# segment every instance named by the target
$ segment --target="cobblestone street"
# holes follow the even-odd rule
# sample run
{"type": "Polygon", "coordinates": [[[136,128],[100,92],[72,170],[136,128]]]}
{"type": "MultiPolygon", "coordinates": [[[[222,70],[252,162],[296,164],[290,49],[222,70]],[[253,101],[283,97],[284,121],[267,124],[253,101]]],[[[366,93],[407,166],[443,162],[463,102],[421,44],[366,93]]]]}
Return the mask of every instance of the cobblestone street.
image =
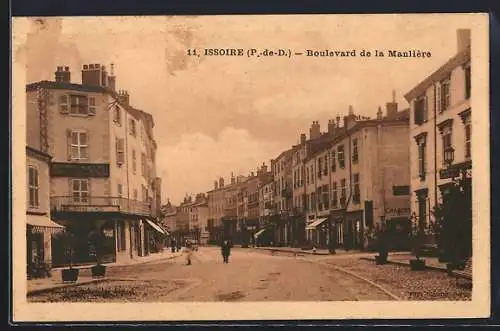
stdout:
{"type": "MultiPolygon", "coordinates": [[[[100,282],[72,287],[58,289],[30,296],[29,300],[34,302],[65,301],[119,302],[130,301],[164,302],[175,301],[341,301],[412,299],[416,300],[429,299],[435,300],[444,299],[463,300],[470,297],[470,291],[456,287],[453,279],[449,278],[445,274],[434,271],[412,272],[408,268],[390,265],[378,266],[371,262],[361,260],[356,255],[327,257],[313,256],[292,257],[288,256],[273,256],[266,252],[249,249],[233,249],[229,264],[223,264],[219,249],[214,247],[204,247],[193,254],[193,262],[191,266],[186,265],[184,256],[169,260],[160,260],[138,265],[112,267],[108,269],[108,278],[100,282]],[[446,299],[442,293],[449,295],[446,299]]],[[[81,271],[83,276],[89,271],[81,271]]]]}

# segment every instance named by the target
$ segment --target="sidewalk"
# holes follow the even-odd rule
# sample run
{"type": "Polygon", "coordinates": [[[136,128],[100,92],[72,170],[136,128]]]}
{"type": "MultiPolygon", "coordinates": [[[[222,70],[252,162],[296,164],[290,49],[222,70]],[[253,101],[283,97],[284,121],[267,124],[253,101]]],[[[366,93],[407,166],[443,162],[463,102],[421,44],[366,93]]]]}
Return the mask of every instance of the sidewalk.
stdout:
{"type": "MultiPolygon", "coordinates": [[[[415,259],[414,255],[407,253],[389,253],[388,259],[388,263],[401,265],[410,266],[410,260],[415,259]]],[[[431,269],[441,271],[447,271],[446,263],[439,262],[438,257],[422,257],[425,261],[425,265],[427,269],[431,269]]],[[[374,253],[372,257],[364,258],[365,260],[375,261],[375,256],[378,253],[374,253]]]]}
{"type": "MultiPolygon", "coordinates": [[[[51,269],[52,277],[27,280],[27,290],[28,294],[33,294],[38,292],[42,292],[46,290],[60,288],[76,286],[106,280],[106,278],[97,279],[93,279],[90,274],[90,268],[94,265],[75,266],[74,268],[80,270],[80,271],[77,283],[63,283],[61,274],[61,270],[66,268],[55,268],[51,269]]],[[[169,250],[165,249],[163,252],[155,253],[142,257],[136,257],[130,260],[103,264],[104,265],[111,268],[113,267],[135,265],[162,260],[166,260],[174,258],[182,254],[182,250],[178,252],[173,253],[169,250]]]]}

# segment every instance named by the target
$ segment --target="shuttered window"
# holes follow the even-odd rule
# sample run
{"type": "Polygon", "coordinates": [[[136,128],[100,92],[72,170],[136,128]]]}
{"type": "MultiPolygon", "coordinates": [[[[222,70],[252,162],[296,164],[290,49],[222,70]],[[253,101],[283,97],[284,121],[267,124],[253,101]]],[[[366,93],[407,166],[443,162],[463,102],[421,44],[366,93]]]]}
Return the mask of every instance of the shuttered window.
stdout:
{"type": "Polygon", "coordinates": [[[123,165],[125,162],[125,152],[124,139],[122,138],[116,138],[116,152],[117,164],[119,165],[123,165]]]}

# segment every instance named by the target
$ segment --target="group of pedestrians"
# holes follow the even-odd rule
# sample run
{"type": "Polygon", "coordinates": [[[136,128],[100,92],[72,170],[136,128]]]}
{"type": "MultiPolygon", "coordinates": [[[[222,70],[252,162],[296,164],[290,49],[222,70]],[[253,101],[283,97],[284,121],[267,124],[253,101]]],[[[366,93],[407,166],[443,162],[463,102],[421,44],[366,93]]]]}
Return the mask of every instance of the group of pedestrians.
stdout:
{"type": "MultiPolygon", "coordinates": [[[[221,254],[223,258],[223,263],[228,265],[229,261],[229,257],[231,253],[232,245],[231,241],[229,240],[224,240],[221,244],[221,254]]],[[[191,265],[192,263],[192,257],[193,251],[197,250],[194,244],[188,241],[187,240],[184,247],[184,251],[186,254],[186,265],[191,265]]],[[[172,245],[172,252],[176,252],[175,251],[176,248],[179,252],[179,245],[175,243],[175,240],[173,240],[172,245]]]]}

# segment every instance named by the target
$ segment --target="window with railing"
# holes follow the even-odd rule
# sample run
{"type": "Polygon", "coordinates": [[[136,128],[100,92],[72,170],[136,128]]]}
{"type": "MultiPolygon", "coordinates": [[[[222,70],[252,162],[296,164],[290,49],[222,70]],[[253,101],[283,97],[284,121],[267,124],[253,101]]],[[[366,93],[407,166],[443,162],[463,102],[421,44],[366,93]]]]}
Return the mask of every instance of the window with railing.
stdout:
{"type": "Polygon", "coordinates": [[[88,179],[72,179],[72,194],[73,202],[78,203],[87,203],[89,198],[89,183],[88,179]]]}
{"type": "Polygon", "coordinates": [[[338,205],[337,185],[337,184],[338,183],[334,182],[332,184],[332,208],[336,208],[338,205]]]}
{"type": "Polygon", "coordinates": [[[352,159],[353,163],[357,163],[358,161],[359,156],[358,153],[358,139],[354,138],[352,144],[353,142],[353,152],[352,159]]]}
{"type": "Polygon", "coordinates": [[[352,198],[353,198],[353,203],[358,204],[360,203],[360,178],[358,173],[353,175],[353,182],[354,190],[352,198]]]}
{"type": "Polygon", "coordinates": [[[336,153],[334,149],[332,152],[331,150],[331,171],[334,172],[336,171],[336,153]]]}
{"type": "Polygon", "coordinates": [[[450,104],[450,77],[447,77],[447,78],[441,81],[440,88],[440,111],[442,112],[449,108],[450,104]]]}
{"type": "Polygon", "coordinates": [[[340,203],[341,207],[345,207],[346,203],[346,179],[342,179],[341,182],[341,192],[340,203]]]}
{"type": "Polygon", "coordinates": [[[454,149],[452,143],[452,128],[451,126],[447,126],[442,129],[442,140],[443,160],[443,164],[444,166],[448,166],[452,164],[453,163],[454,155],[454,149]]]}
{"type": "Polygon", "coordinates": [[[322,190],[322,194],[323,206],[325,210],[329,209],[329,185],[323,185],[322,190]]]}
{"type": "Polygon", "coordinates": [[[417,145],[418,161],[418,174],[420,178],[421,181],[425,180],[426,176],[426,139],[427,133],[425,132],[414,137],[415,141],[417,145]]]}
{"type": "Polygon", "coordinates": [[[309,169],[310,168],[306,167],[306,184],[308,185],[310,184],[310,180],[309,169]]]}
{"type": "Polygon", "coordinates": [[[343,169],[345,168],[345,160],[344,149],[344,145],[339,145],[337,149],[337,154],[339,165],[340,168],[343,169]]]}
{"type": "Polygon", "coordinates": [[[326,154],[324,157],[323,175],[326,176],[328,175],[328,157],[326,154]]]}

